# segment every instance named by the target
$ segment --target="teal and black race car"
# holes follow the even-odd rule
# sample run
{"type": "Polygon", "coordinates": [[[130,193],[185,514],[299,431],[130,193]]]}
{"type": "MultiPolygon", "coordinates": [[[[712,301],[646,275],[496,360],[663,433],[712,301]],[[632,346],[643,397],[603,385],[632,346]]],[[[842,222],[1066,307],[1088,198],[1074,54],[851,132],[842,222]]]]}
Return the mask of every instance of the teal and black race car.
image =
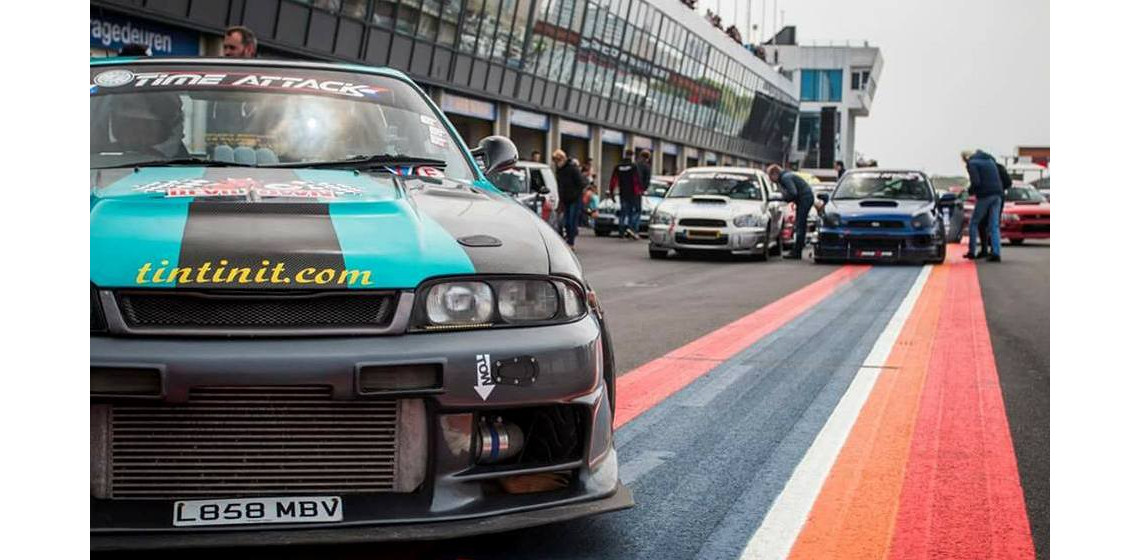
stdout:
{"type": "Polygon", "coordinates": [[[91,286],[91,532],[93,548],[179,546],[437,538],[518,528],[628,507],[633,503],[618,477],[613,441],[614,361],[602,312],[572,252],[539,217],[490,185],[483,173],[510,167],[518,153],[506,138],[490,137],[468,152],[441,111],[403,73],[356,66],[261,60],[112,59],[91,62],[90,282],[91,286]]]}

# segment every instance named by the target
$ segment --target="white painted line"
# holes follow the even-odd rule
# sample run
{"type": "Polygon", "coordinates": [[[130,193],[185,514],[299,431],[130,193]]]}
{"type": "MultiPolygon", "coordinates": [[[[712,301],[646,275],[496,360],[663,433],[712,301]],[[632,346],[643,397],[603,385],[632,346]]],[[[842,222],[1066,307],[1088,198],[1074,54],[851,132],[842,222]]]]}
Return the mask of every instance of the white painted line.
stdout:
{"type": "Polygon", "coordinates": [[[750,539],[740,558],[768,560],[787,557],[811,511],[815,501],[880,373],[930,274],[931,265],[925,265],[872,348],[850,385],[770,508],[761,525],[750,539]]]}

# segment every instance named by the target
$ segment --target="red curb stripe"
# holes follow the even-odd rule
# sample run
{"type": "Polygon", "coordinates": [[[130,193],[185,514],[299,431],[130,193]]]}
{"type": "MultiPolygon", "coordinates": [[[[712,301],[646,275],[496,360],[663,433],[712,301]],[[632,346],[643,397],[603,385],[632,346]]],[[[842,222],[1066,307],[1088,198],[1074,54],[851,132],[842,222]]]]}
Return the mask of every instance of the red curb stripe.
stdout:
{"type": "Polygon", "coordinates": [[[949,266],[951,276],[934,341],[926,385],[920,403],[890,553],[892,559],[931,558],[1034,558],[1034,551],[1022,491],[986,320],[980,285],[974,263],[953,254],[949,266]]]}
{"type": "Polygon", "coordinates": [[[845,266],[807,286],[667,354],[637,367],[617,379],[617,404],[615,427],[620,427],[680,390],[724,361],[780,328],[833,293],[840,287],[869,270],[869,266],[845,266]]]}

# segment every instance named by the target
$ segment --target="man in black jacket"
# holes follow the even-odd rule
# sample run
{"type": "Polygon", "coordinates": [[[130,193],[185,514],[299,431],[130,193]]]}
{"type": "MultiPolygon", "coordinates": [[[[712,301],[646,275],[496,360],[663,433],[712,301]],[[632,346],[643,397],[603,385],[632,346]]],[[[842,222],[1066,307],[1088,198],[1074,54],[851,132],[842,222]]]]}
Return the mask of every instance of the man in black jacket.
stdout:
{"type": "Polygon", "coordinates": [[[559,198],[559,208],[563,217],[564,236],[568,245],[573,249],[578,232],[579,222],[582,210],[582,198],[587,182],[577,164],[569,160],[564,150],[558,149],[552,155],[552,159],[556,167],[556,176],[559,198]]]}
{"type": "Polygon", "coordinates": [[[640,213],[641,184],[639,171],[636,164],[632,160],[634,153],[632,149],[626,149],[622,160],[617,163],[611,172],[608,191],[608,195],[612,200],[616,190],[620,196],[620,207],[618,217],[618,229],[620,234],[630,239],[638,239],[637,230],[640,213]]]}
{"type": "Polygon", "coordinates": [[[986,260],[1000,263],[1000,230],[999,223],[1002,210],[1003,184],[996,160],[989,154],[979,149],[971,154],[968,150],[962,152],[962,158],[966,164],[970,182],[968,193],[976,197],[975,209],[971,217],[969,249],[965,257],[969,259],[979,258],[976,250],[979,237],[979,228],[984,227],[988,230],[992,252],[986,260]]]}
{"type": "MultiPolygon", "coordinates": [[[[990,248],[991,246],[990,234],[987,228],[979,228],[980,249],[977,258],[988,258],[991,254],[990,248]]],[[[1003,190],[999,207],[1004,210],[1005,197],[1005,193],[1012,185],[1012,181],[1004,165],[998,163],[997,167],[1003,190]]],[[[986,220],[988,216],[983,216],[980,223],[988,223],[986,220]]],[[[999,232],[1000,230],[1000,213],[999,215],[999,232]]]]}
{"type": "Polygon", "coordinates": [[[785,201],[795,203],[796,208],[795,229],[795,242],[793,250],[786,258],[797,260],[802,258],[802,252],[806,242],[807,228],[807,220],[815,199],[814,194],[809,184],[802,178],[794,172],[782,169],[779,165],[773,164],[768,167],[767,171],[770,180],[779,185],[785,201]]]}

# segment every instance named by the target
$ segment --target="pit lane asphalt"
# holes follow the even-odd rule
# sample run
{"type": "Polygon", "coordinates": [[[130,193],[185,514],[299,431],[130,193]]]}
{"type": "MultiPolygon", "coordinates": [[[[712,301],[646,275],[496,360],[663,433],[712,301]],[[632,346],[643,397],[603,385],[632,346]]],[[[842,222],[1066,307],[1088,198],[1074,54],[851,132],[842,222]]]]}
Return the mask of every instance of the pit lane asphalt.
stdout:
{"type": "MultiPolygon", "coordinates": [[[[878,267],[844,294],[837,295],[840,307],[825,307],[798,319],[798,341],[769,337],[722,366],[733,377],[745,367],[765,370],[765,375],[726,394],[697,382],[677,396],[706,406],[681,407],[685,417],[667,417],[653,410],[623,428],[617,438],[624,474],[639,504],[632,510],[548,527],[433,543],[184,551],[167,555],[176,557],[371,558],[663,558],[734,557],[743,534],[754,529],[757,519],[747,519],[741,508],[762,507],[778,489],[763,484],[764,472],[786,468],[781,454],[796,456],[795,447],[810,444],[811,429],[850,380],[844,354],[863,351],[871,341],[850,333],[877,332],[887,317],[876,309],[894,307],[918,267],[878,267]],[[683,456],[692,460],[684,469],[658,467],[683,456]],[[804,343],[835,349],[824,353],[802,351],[804,343]],[[809,426],[788,422],[790,411],[809,426]],[[794,367],[802,377],[793,381],[787,372],[794,367]],[[885,282],[895,289],[873,290],[885,282]],[[826,329],[839,321],[844,329],[826,329]],[[718,434],[729,429],[731,438],[718,434]]],[[[815,265],[809,260],[760,262],[720,258],[649,260],[644,242],[596,238],[587,230],[578,243],[578,255],[607,313],[620,373],[649,361],[823,277],[836,267],[815,265]]],[[[1004,247],[1003,264],[978,264],[989,325],[1038,555],[1048,555],[1048,244],[1021,247],[1004,247]]]]}
{"type": "Polygon", "coordinates": [[[1038,558],[1049,558],[1049,389],[1050,367],[1049,357],[1050,319],[1049,299],[1050,251],[1049,241],[1029,241],[1022,247],[1003,246],[1003,263],[997,264],[983,262],[977,265],[994,353],[1025,498],[1029,521],[1038,558]]]}

